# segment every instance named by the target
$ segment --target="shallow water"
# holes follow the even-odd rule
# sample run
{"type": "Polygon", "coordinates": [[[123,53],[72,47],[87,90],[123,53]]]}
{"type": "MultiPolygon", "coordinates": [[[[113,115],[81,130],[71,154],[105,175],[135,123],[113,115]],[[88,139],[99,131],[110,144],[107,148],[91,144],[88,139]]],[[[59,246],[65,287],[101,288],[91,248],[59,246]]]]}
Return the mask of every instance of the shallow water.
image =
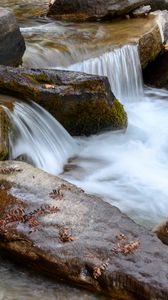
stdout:
{"type": "Polygon", "coordinates": [[[68,286],[62,283],[58,283],[50,281],[50,280],[39,277],[31,272],[25,272],[23,268],[17,267],[12,264],[1,259],[0,262],[0,272],[1,276],[0,285],[0,300],[49,300],[47,299],[54,300],[70,300],[68,299],[76,300],[80,299],[81,300],[106,300],[107,298],[101,295],[94,295],[87,291],[72,287],[73,286],[68,286]]]}

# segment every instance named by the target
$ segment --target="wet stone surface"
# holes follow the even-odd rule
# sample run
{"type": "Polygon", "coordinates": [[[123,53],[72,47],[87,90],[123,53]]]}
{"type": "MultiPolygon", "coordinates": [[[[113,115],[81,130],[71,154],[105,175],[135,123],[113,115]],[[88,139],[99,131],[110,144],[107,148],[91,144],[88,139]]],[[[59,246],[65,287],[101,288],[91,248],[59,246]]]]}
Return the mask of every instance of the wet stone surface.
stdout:
{"type": "Polygon", "coordinates": [[[167,267],[168,263],[167,252],[167,247],[160,242],[156,236],[134,222],[116,208],[96,197],[87,195],[81,190],[57,177],[48,174],[24,163],[18,162],[0,162],[1,200],[6,204],[0,208],[0,249],[14,260],[28,262],[35,269],[55,279],[61,279],[96,291],[100,291],[117,299],[168,299],[167,276],[167,267]]]}

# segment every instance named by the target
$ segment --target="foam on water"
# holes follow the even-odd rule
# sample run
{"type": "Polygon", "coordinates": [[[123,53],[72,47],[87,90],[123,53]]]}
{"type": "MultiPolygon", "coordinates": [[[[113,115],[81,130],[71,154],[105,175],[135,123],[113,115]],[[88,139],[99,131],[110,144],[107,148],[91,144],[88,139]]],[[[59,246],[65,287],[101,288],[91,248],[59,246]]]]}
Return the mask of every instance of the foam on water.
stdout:
{"type": "Polygon", "coordinates": [[[92,59],[82,63],[71,66],[71,69],[79,70],[94,74],[107,75],[111,84],[114,94],[125,103],[125,110],[127,111],[129,123],[126,132],[108,132],[80,140],[81,146],[81,151],[76,163],[79,168],[66,174],[64,178],[81,187],[88,192],[99,195],[112,204],[115,205],[139,222],[151,227],[160,221],[168,215],[167,203],[168,195],[168,116],[168,96],[168,92],[163,90],[148,88],[144,89],[143,86],[137,48],[136,46],[125,46],[125,47],[106,54],[96,59],[92,59]]]}

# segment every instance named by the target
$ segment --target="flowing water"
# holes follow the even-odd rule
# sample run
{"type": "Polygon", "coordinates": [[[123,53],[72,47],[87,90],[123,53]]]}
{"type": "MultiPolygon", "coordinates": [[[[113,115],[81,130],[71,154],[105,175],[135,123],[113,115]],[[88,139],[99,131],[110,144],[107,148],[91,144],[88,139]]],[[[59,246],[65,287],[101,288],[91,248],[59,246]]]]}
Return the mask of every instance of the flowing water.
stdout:
{"type": "MultiPolygon", "coordinates": [[[[168,215],[167,205],[168,193],[167,185],[168,171],[168,101],[168,92],[163,90],[144,88],[136,44],[137,35],[150,26],[152,21],[143,21],[143,25],[134,21],[121,21],[120,25],[106,23],[84,24],[78,24],[55,22],[42,16],[38,17],[39,6],[42,15],[46,9],[47,1],[43,0],[32,1],[15,0],[0,0],[1,6],[14,8],[27,44],[27,50],[23,60],[25,66],[65,68],[72,70],[84,71],[88,73],[108,76],[114,94],[123,103],[128,115],[129,124],[126,131],[108,132],[85,138],[75,138],[78,149],[78,155],[71,163],[76,166],[60,176],[81,187],[87,192],[101,196],[105,200],[118,207],[138,222],[151,228],[168,215]],[[135,45],[123,45],[127,40],[135,45]],[[118,42],[114,46],[114,40],[118,42]]],[[[4,279],[0,283],[1,294],[0,299],[46,299],[46,297],[53,299],[96,299],[98,298],[80,290],[58,285],[58,287],[40,279],[32,279],[27,275],[22,273],[1,262],[0,271],[4,279]],[[17,271],[20,279],[12,278],[17,271]],[[41,282],[43,287],[39,289],[41,282]],[[47,285],[49,289],[46,293],[47,285]]],[[[54,138],[50,129],[42,147],[37,137],[35,150],[30,156],[28,137],[34,142],[36,132],[29,125],[36,120],[37,131],[39,127],[37,115],[41,109],[33,104],[27,105],[20,102],[16,102],[14,111],[11,115],[17,128],[24,124],[25,130],[20,133],[28,148],[26,153],[21,147],[19,138],[15,146],[11,136],[12,151],[10,156],[15,157],[25,155],[30,157],[34,164],[50,172],[58,174],[63,167],[64,161],[76,151],[73,140],[68,136],[70,148],[59,166],[54,162],[51,170],[50,161],[56,161],[53,157],[51,142],[55,145],[56,135],[54,138]],[[46,151],[50,153],[45,162],[43,157],[46,151]],[[31,119],[28,121],[28,115],[31,110],[31,119]],[[42,148],[43,153],[39,154],[38,148],[42,148]],[[28,129],[28,136],[23,133],[28,129]]],[[[51,129],[53,122],[47,114],[42,112],[46,122],[51,121],[51,129]]]]}
{"type": "Polygon", "coordinates": [[[9,136],[10,152],[10,159],[18,159],[19,157],[44,170],[46,170],[50,173],[54,174],[58,174],[62,172],[64,165],[70,157],[74,156],[77,152],[77,145],[73,139],[62,126],[59,122],[58,122],[46,111],[38,105],[32,102],[28,103],[15,101],[13,105],[12,111],[6,107],[4,107],[11,121],[13,130],[11,131],[9,136]]]}

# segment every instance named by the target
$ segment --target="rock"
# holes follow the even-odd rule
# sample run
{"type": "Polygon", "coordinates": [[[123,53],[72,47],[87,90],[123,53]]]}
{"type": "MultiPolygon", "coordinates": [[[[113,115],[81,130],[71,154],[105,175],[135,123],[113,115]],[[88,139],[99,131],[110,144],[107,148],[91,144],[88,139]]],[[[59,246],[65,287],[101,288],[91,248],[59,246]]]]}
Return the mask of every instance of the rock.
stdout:
{"type": "Polygon", "coordinates": [[[165,244],[168,245],[168,220],[166,220],[164,221],[158,225],[153,229],[153,232],[156,233],[157,237],[165,244]]]}
{"type": "Polygon", "coordinates": [[[144,83],[149,86],[153,87],[162,88],[168,89],[168,52],[165,52],[165,53],[157,57],[157,59],[149,64],[143,72],[144,83]]]}
{"type": "Polygon", "coordinates": [[[104,2],[103,0],[95,1],[97,0],[74,0],[73,2],[69,2],[69,0],[55,0],[53,4],[52,0],[49,7],[48,16],[55,17],[53,18],[64,20],[79,21],[94,20],[98,20],[106,18],[111,18],[124,15],[143,5],[149,4],[150,1],[146,0],[131,0],[133,1],[125,0],[108,0],[104,2]]]}
{"type": "Polygon", "coordinates": [[[149,5],[145,6],[142,6],[139,8],[133,11],[132,14],[134,17],[143,17],[148,15],[151,10],[151,6],[149,5]]]}
{"type": "Polygon", "coordinates": [[[55,70],[33,69],[27,69],[4,67],[0,67],[0,88],[3,93],[16,95],[23,100],[30,99],[38,103],[47,110],[73,135],[89,135],[104,129],[121,129],[127,127],[127,116],[122,105],[115,98],[111,91],[109,83],[107,78],[102,76],[95,76],[82,73],[55,70]]]}
{"type": "Polygon", "coordinates": [[[22,57],[24,53],[25,49],[25,45],[23,37],[21,34],[15,18],[11,11],[5,10],[7,9],[0,8],[0,64],[2,65],[17,66],[22,63],[22,57]]]}
{"type": "Polygon", "coordinates": [[[151,0],[150,3],[151,7],[153,11],[158,10],[164,10],[168,9],[168,0],[151,0]]]}
{"type": "Polygon", "coordinates": [[[142,68],[145,68],[148,64],[150,61],[154,61],[158,54],[162,51],[163,47],[162,42],[160,31],[160,30],[157,24],[154,27],[150,29],[150,31],[142,36],[139,40],[139,54],[142,68]]]}
{"type": "Polygon", "coordinates": [[[1,186],[0,193],[0,246],[1,254],[30,266],[40,274],[46,274],[52,278],[62,280],[107,294],[113,299],[152,299],[167,300],[168,296],[167,274],[168,264],[167,247],[161,243],[155,235],[133,221],[115,207],[94,196],[89,196],[78,188],[58,178],[22,162],[0,162],[0,182],[1,186]]]}

